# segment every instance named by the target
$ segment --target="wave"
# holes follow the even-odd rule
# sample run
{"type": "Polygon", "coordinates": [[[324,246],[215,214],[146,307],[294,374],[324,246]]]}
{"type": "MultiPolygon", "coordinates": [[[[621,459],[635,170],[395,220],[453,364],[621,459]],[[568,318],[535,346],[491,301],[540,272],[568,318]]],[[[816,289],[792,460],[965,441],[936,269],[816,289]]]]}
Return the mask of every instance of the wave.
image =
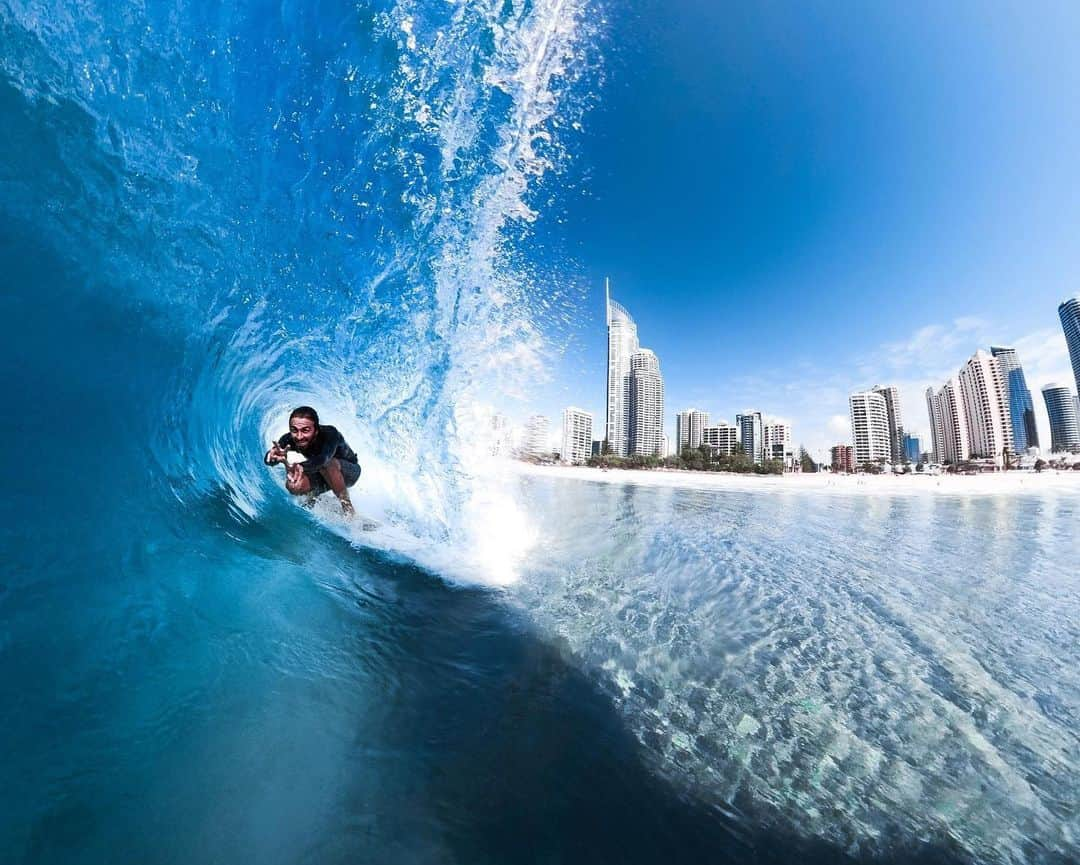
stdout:
{"type": "Polygon", "coordinates": [[[17,2],[0,4],[4,56],[0,72],[6,115],[18,118],[8,157],[8,214],[94,278],[83,289],[141,327],[154,327],[182,345],[182,358],[157,388],[161,398],[138,408],[155,419],[154,478],[180,502],[222,489],[238,519],[253,519],[283,492],[257,459],[293,404],[312,403],[361,453],[367,504],[411,538],[452,551],[457,575],[489,582],[512,580],[522,553],[508,538],[528,538],[526,518],[490,477],[488,438],[492,411],[542,373],[552,300],[521,250],[546,186],[567,164],[566,142],[587,99],[596,33],[583,0],[446,4],[401,1],[393,4],[257,4],[232,11],[192,5],[83,3],[67,9],[17,2]],[[491,526],[496,514],[508,528],[493,543],[491,526]]]}

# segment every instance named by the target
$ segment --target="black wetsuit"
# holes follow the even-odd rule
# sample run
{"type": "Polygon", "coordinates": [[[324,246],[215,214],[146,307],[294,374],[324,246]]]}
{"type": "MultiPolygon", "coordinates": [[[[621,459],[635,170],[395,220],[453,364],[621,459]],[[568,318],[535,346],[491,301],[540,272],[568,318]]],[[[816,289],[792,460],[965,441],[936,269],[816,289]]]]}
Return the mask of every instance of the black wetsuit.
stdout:
{"type": "MultiPolygon", "coordinates": [[[[277,442],[278,446],[284,450],[293,450],[304,455],[306,459],[299,464],[310,481],[312,493],[319,495],[330,490],[330,486],[319,472],[334,458],[338,459],[346,485],[350,487],[354,485],[360,476],[361,470],[356,453],[350,448],[339,431],[334,426],[320,426],[314,439],[306,450],[302,450],[295,444],[291,433],[284,434],[277,442]]],[[[264,457],[266,464],[271,465],[268,459],[264,457]]]]}

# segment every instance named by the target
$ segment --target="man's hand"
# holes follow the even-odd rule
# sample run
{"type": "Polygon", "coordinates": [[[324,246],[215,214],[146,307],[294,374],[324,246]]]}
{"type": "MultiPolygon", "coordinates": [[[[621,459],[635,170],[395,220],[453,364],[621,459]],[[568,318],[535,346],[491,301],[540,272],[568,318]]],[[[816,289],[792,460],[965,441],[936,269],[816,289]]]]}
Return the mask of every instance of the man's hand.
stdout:
{"type": "Polygon", "coordinates": [[[301,483],[304,477],[304,472],[301,463],[295,463],[287,467],[286,487],[291,491],[295,491],[301,483]]]}
{"type": "Polygon", "coordinates": [[[287,461],[287,453],[285,449],[281,448],[277,442],[273,442],[267,456],[267,460],[271,465],[287,461]]]}

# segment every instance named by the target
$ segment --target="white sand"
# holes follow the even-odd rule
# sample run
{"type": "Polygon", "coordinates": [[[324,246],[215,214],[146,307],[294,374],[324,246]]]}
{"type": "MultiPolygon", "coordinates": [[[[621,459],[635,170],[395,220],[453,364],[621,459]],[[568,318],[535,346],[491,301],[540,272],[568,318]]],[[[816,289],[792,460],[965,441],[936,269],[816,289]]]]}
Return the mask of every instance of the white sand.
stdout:
{"type": "Polygon", "coordinates": [[[1045,471],[1039,474],[1019,471],[987,473],[969,476],[957,475],[931,475],[915,473],[908,475],[836,475],[828,473],[765,475],[701,472],[663,469],[647,470],[602,469],[576,466],[543,466],[517,461],[510,461],[514,471],[522,474],[606,483],[755,492],[818,492],[848,495],[899,495],[922,494],[971,495],[1004,494],[1041,494],[1049,491],[1080,493],[1080,471],[1045,471]]]}

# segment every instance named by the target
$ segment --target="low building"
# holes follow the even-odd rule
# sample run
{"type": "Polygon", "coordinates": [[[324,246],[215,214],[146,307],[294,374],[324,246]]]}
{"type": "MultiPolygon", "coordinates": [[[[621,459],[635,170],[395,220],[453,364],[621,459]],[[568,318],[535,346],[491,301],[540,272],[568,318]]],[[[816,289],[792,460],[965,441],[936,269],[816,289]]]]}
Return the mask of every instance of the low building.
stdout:
{"type": "Polygon", "coordinates": [[[702,443],[710,448],[714,454],[730,456],[735,453],[739,446],[738,428],[721,421],[715,425],[705,427],[702,432],[702,443]]]}
{"type": "Polygon", "coordinates": [[[831,467],[833,472],[853,473],[855,469],[855,457],[854,448],[850,445],[839,444],[832,447],[830,451],[831,457],[831,467]]]}

